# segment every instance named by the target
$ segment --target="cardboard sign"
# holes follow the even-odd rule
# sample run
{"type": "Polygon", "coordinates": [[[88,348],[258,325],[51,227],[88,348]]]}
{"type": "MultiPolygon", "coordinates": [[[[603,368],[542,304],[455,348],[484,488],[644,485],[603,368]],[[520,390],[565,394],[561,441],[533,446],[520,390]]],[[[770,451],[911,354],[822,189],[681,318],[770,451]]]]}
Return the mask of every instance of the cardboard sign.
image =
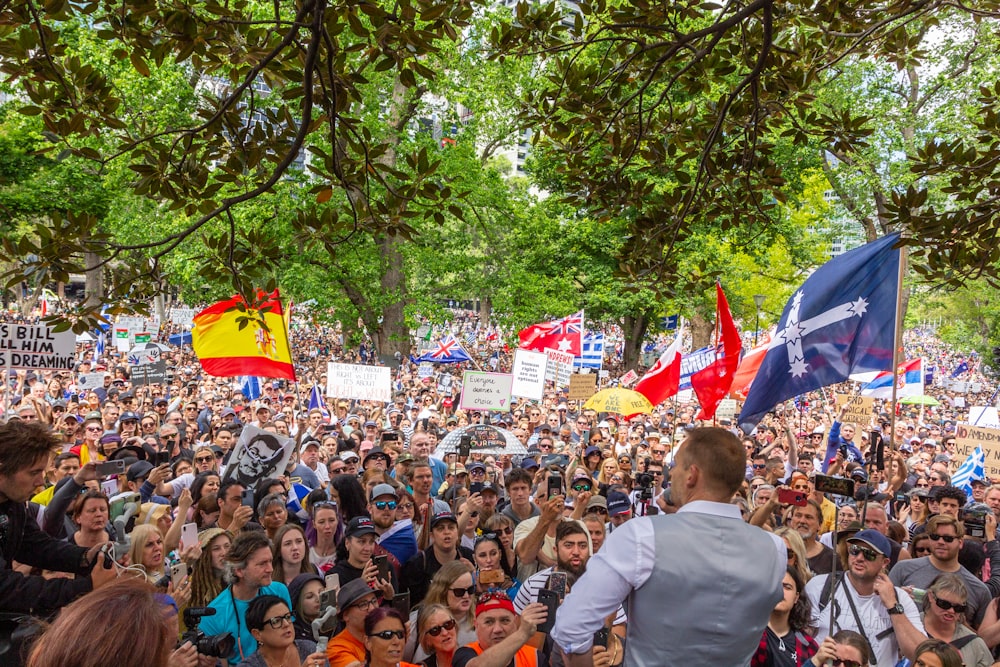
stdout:
{"type": "Polygon", "coordinates": [[[596,386],[597,376],[592,374],[577,373],[570,376],[567,400],[579,400],[584,401],[591,397],[596,391],[596,386]]]}
{"type": "Polygon", "coordinates": [[[418,367],[418,378],[423,379],[428,378],[432,378],[434,375],[434,367],[433,363],[429,362],[421,362],[418,367]]]}
{"type": "Polygon", "coordinates": [[[955,438],[956,442],[955,453],[950,463],[952,473],[961,465],[977,446],[981,446],[985,454],[985,464],[984,469],[986,477],[990,479],[1000,478],[1000,429],[985,428],[964,423],[960,423],[956,425],[955,438]]]}
{"type": "Polygon", "coordinates": [[[563,352],[550,348],[546,348],[545,353],[547,357],[545,380],[554,382],[558,386],[566,386],[569,382],[569,378],[572,373],[574,360],[574,356],[570,353],[563,352]]]}
{"type": "Polygon", "coordinates": [[[838,407],[843,407],[846,403],[848,406],[841,421],[844,423],[852,424],[862,430],[866,429],[870,424],[874,414],[875,404],[874,398],[870,397],[857,396],[846,394],[836,394],[836,400],[838,407]]]}
{"type": "Polygon", "coordinates": [[[294,440],[270,431],[265,431],[255,426],[247,424],[243,429],[230,461],[225,470],[223,481],[236,480],[246,488],[254,488],[259,480],[284,474],[286,466],[294,448],[294,440]]]}
{"type": "Polygon", "coordinates": [[[545,371],[548,359],[546,353],[534,352],[517,348],[515,352],[512,370],[513,382],[510,395],[537,401],[541,401],[544,395],[545,383],[545,371]]]}
{"type": "Polygon", "coordinates": [[[154,384],[159,384],[163,385],[167,384],[167,372],[166,361],[162,359],[153,363],[132,367],[130,377],[133,386],[146,386],[154,384]]]}
{"type": "Polygon", "coordinates": [[[70,330],[55,333],[52,327],[46,324],[27,325],[3,323],[0,327],[0,366],[13,369],[56,370],[73,370],[75,363],[76,335],[70,330]]]}
{"type": "Polygon", "coordinates": [[[328,366],[328,375],[327,396],[338,398],[346,398],[387,402],[391,401],[391,369],[383,366],[373,366],[335,363],[331,362],[328,366]]]}
{"type": "Polygon", "coordinates": [[[638,375],[634,369],[630,370],[619,379],[619,384],[624,387],[629,387],[633,383],[638,380],[638,375]]]}
{"type": "Polygon", "coordinates": [[[509,374],[491,373],[472,371],[465,371],[463,377],[460,407],[464,410],[498,410],[505,411],[510,409],[510,402],[513,380],[513,376],[509,374]]]}

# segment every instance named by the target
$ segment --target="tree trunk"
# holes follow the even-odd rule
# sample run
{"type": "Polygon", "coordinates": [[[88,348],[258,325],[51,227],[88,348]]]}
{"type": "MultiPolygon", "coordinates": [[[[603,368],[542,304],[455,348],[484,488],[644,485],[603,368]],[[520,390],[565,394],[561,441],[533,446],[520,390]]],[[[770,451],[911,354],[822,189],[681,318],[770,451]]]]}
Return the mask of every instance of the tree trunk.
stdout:
{"type": "Polygon", "coordinates": [[[489,296],[485,296],[480,300],[479,317],[480,326],[488,327],[492,312],[492,301],[489,296]]]}
{"type": "Polygon", "coordinates": [[[637,315],[625,315],[623,322],[624,348],[623,353],[623,370],[638,369],[641,361],[641,351],[642,343],[649,325],[649,317],[647,313],[641,313],[637,315]]]}
{"type": "Polygon", "coordinates": [[[100,259],[97,254],[90,252],[84,252],[85,268],[85,306],[92,308],[99,308],[101,304],[104,294],[103,273],[103,268],[98,266],[100,259]]]}
{"type": "Polygon", "coordinates": [[[712,343],[712,337],[714,330],[714,323],[708,321],[698,313],[694,313],[690,321],[692,340],[692,348],[696,350],[709,345],[712,343]]]}
{"type": "Polygon", "coordinates": [[[403,240],[397,235],[388,233],[380,243],[383,258],[385,263],[380,283],[382,294],[392,296],[392,301],[383,308],[381,313],[382,319],[373,336],[377,352],[382,358],[398,356],[404,359],[410,352],[409,330],[406,325],[404,308],[406,302],[407,288],[402,255],[400,247],[403,240]]]}

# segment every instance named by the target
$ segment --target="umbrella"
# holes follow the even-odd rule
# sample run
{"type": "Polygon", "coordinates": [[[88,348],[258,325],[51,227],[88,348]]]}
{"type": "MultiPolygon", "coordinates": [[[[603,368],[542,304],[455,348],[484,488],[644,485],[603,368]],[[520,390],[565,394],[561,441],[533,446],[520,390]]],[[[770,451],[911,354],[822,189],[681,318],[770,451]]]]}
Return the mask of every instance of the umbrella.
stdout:
{"type": "Polygon", "coordinates": [[[928,395],[920,394],[922,395],[909,396],[902,399],[898,402],[905,404],[912,404],[932,406],[936,406],[940,404],[936,399],[928,395]]]}
{"type": "Polygon", "coordinates": [[[506,454],[515,455],[527,455],[527,450],[525,446],[511,431],[494,426],[481,424],[463,427],[448,433],[437,446],[436,453],[440,454],[457,453],[462,436],[469,435],[471,439],[470,451],[486,454],[501,455],[506,454]]]}
{"type": "Polygon", "coordinates": [[[159,360],[164,352],[168,352],[171,348],[162,344],[151,342],[137,343],[128,353],[127,359],[129,364],[134,365],[145,365],[154,363],[159,360]]]}
{"type": "Polygon", "coordinates": [[[600,412],[605,412],[628,416],[643,413],[647,414],[652,412],[653,406],[645,396],[633,390],[617,387],[602,390],[596,393],[585,402],[584,409],[590,409],[600,412]]]}

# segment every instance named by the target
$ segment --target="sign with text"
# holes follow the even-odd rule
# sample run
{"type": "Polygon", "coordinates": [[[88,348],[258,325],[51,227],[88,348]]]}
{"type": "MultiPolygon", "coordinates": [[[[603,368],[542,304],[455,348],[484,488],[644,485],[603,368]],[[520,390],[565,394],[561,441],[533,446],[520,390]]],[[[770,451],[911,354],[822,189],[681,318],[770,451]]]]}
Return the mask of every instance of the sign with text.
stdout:
{"type": "Polygon", "coordinates": [[[131,346],[128,328],[115,328],[115,347],[120,352],[129,352],[131,346]]]}
{"type": "Polygon", "coordinates": [[[434,375],[434,368],[433,363],[429,362],[421,362],[418,367],[418,379],[432,378],[434,375]]]}
{"type": "Polygon", "coordinates": [[[0,325],[0,366],[12,369],[58,370],[72,370],[75,365],[76,336],[72,331],[54,332],[51,326],[44,324],[29,325],[4,323],[0,325]]]}
{"type": "Polygon", "coordinates": [[[544,394],[545,382],[545,371],[548,359],[545,353],[536,352],[520,349],[515,350],[512,371],[513,381],[511,391],[511,395],[541,402],[544,394]]]}
{"type": "Polygon", "coordinates": [[[952,472],[958,468],[973,451],[977,446],[981,446],[985,454],[985,464],[984,468],[986,476],[991,479],[1000,478],[1000,429],[987,428],[960,423],[956,425],[955,437],[955,453],[950,462],[952,472]]]}
{"type": "Polygon", "coordinates": [[[630,370],[620,378],[619,383],[622,387],[627,387],[631,386],[634,382],[638,380],[638,375],[635,370],[630,370]]]}
{"type": "Polygon", "coordinates": [[[596,387],[597,375],[578,373],[570,376],[567,399],[584,401],[591,397],[597,391],[596,387]]]}
{"type": "Polygon", "coordinates": [[[979,427],[994,428],[1000,429],[1000,416],[996,407],[990,406],[974,406],[970,408],[969,420],[969,424],[979,427]]]}
{"type": "Polygon", "coordinates": [[[552,381],[558,386],[566,386],[572,373],[574,358],[574,354],[562,352],[551,348],[546,348],[544,351],[547,357],[545,380],[552,381]]]}
{"type": "Polygon", "coordinates": [[[510,409],[510,402],[513,380],[513,376],[509,374],[491,373],[475,371],[465,371],[463,377],[460,407],[465,410],[500,410],[505,411],[510,409]]]}
{"type": "Polygon", "coordinates": [[[734,399],[723,399],[719,404],[716,411],[716,418],[719,420],[734,420],[738,407],[737,401],[734,399]]]}
{"type": "Polygon", "coordinates": [[[90,373],[82,374],[78,377],[77,383],[78,391],[89,390],[104,386],[104,372],[94,372],[90,373]]]}
{"type": "Polygon", "coordinates": [[[152,363],[136,366],[131,369],[130,376],[131,382],[133,386],[146,386],[155,384],[159,384],[163,385],[167,384],[167,374],[166,361],[161,359],[152,363]]]}
{"type": "Polygon", "coordinates": [[[870,424],[874,414],[875,406],[874,398],[844,394],[836,394],[836,400],[838,407],[842,407],[846,404],[847,408],[841,421],[845,423],[853,424],[862,430],[866,429],[870,424]]]}
{"type": "Polygon", "coordinates": [[[169,317],[171,322],[180,326],[185,329],[190,330],[193,325],[193,318],[197,311],[192,308],[178,308],[171,308],[169,317]]]}
{"type": "Polygon", "coordinates": [[[383,366],[373,366],[335,363],[331,362],[328,366],[328,377],[327,396],[332,397],[391,402],[391,369],[383,366]]]}

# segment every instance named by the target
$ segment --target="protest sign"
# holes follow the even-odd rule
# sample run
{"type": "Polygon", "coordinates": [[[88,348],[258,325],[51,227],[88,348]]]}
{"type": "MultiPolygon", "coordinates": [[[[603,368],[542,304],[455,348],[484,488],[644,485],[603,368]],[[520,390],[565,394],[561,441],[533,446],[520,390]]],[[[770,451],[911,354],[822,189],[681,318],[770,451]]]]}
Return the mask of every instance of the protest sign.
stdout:
{"type": "Polygon", "coordinates": [[[104,372],[97,372],[95,373],[89,373],[80,375],[77,382],[78,391],[89,390],[99,387],[103,387],[104,372]]]}
{"type": "Polygon", "coordinates": [[[596,391],[596,375],[590,374],[578,373],[570,376],[567,400],[579,400],[584,401],[591,397],[596,391]]]}
{"type": "Polygon", "coordinates": [[[985,454],[984,472],[989,479],[1000,478],[1000,429],[986,428],[960,423],[955,426],[955,453],[950,462],[952,473],[956,470],[974,450],[978,446],[982,447],[985,454]]]}
{"type": "Polygon", "coordinates": [[[129,352],[131,346],[128,328],[115,328],[115,346],[118,352],[129,352]]]}
{"type": "Polygon", "coordinates": [[[990,406],[974,406],[970,408],[969,421],[968,423],[977,427],[994,428],[1000,429],[1000,416],[996,407],[990,406]]]}
{"type": "Polygon", "coordinates": [[[492,373],[473,371],[465,371],[463,377],[460,407],[465,410],[509,410],[513,377],[509,374],[492,373]]]}
{"type": "Polygon", "coordinates": [[[552,381],[558,386],[567,386],[573,367],[574,355],[549,348],[544,349],[547,359],[545,378],[548,381],[552,381]]]}
{"type": "Polygon", "coordinates": [[[862,430],[866,429],[870,424],[875,410],[874,398],[870,397],[856,396],[848,394],[837,394],[835,396],[838,407],[843,407],[846,403],[847,407],[841,420],[842,423],[847,423],[852,424],[858,427],[862,430]]]}
{"type": "Polygon", "coordinates": [[[511,395],[538,401],[542,400],[545,386],[545,370],[548,359],[545,353],[536,352],[520,349],[515,350],[512,371],[513,381],[511,391],[511,395]]]}
{"type": "Polygon", "coordinates": [[[131,383],[135,386],[145,386],[155,384],[159,384],[163,385],[167,384],[167,374],[166,361],[161,359],[152,363],[133,367],[130,372],[131,383]]]}
{"type": "Polygon", "coordinates": [[[4,323],[0,325],[0,367],[6,367],[11,369],[72,370],[75,364],[76,335],[70,330],[56,333],[51,326],[44,324],[29,325],[4,323]]]}
{"type": "Polygon", "coordinates": [[[170,320],[171,322],[180,326],[185,329],[190,330],[193,324],[193,318],[197,311],[192,308],[171,308],[170,313],[170,320]]]}
{"type": "Polygon", "coordinates": [[[439,374],[436,388],[439,394],[446,395],[451,395],[454,378],[448,373],[442,372],[444,373],[439,374]]]}
{"type": "Polygon", "coordinates": [[[421,362],[418,367],[418,378],[422,379],[434,377],[434,368],[433,363],[429,362],[421,362]]]}
{"type": "Polygon", "coordinates": [[[716,418],[719,420],[734,420],[738,406],[737,401],[733,399],[723,399],[719,404],[716,411],[716,418]]]}
{"type": "Polygon", "coordinates": [[[622,387],[628,387],[638,379],[638,375],[635,370],[630,370],[620,378],[619,383],[622,387]]]}
{"type": "Polygon", "coordinates": [[[373,366],[335,363],[331,362],[328,366],[328,374],[327,396],[338,398],[346,398],[362,400],[370,400],[387,402],[391,400],[391,369],[383,366],[373,366]]]}
{"type": "Polygon", "coordinates": [[[223,482],[231,480],[237,481],[246,488],[254,488],[259,480],[282,475],[294,448],[294,440],[270,431],[265,431],[253,425],[245,425],[229,463],[226,467],[223,482]]]}

